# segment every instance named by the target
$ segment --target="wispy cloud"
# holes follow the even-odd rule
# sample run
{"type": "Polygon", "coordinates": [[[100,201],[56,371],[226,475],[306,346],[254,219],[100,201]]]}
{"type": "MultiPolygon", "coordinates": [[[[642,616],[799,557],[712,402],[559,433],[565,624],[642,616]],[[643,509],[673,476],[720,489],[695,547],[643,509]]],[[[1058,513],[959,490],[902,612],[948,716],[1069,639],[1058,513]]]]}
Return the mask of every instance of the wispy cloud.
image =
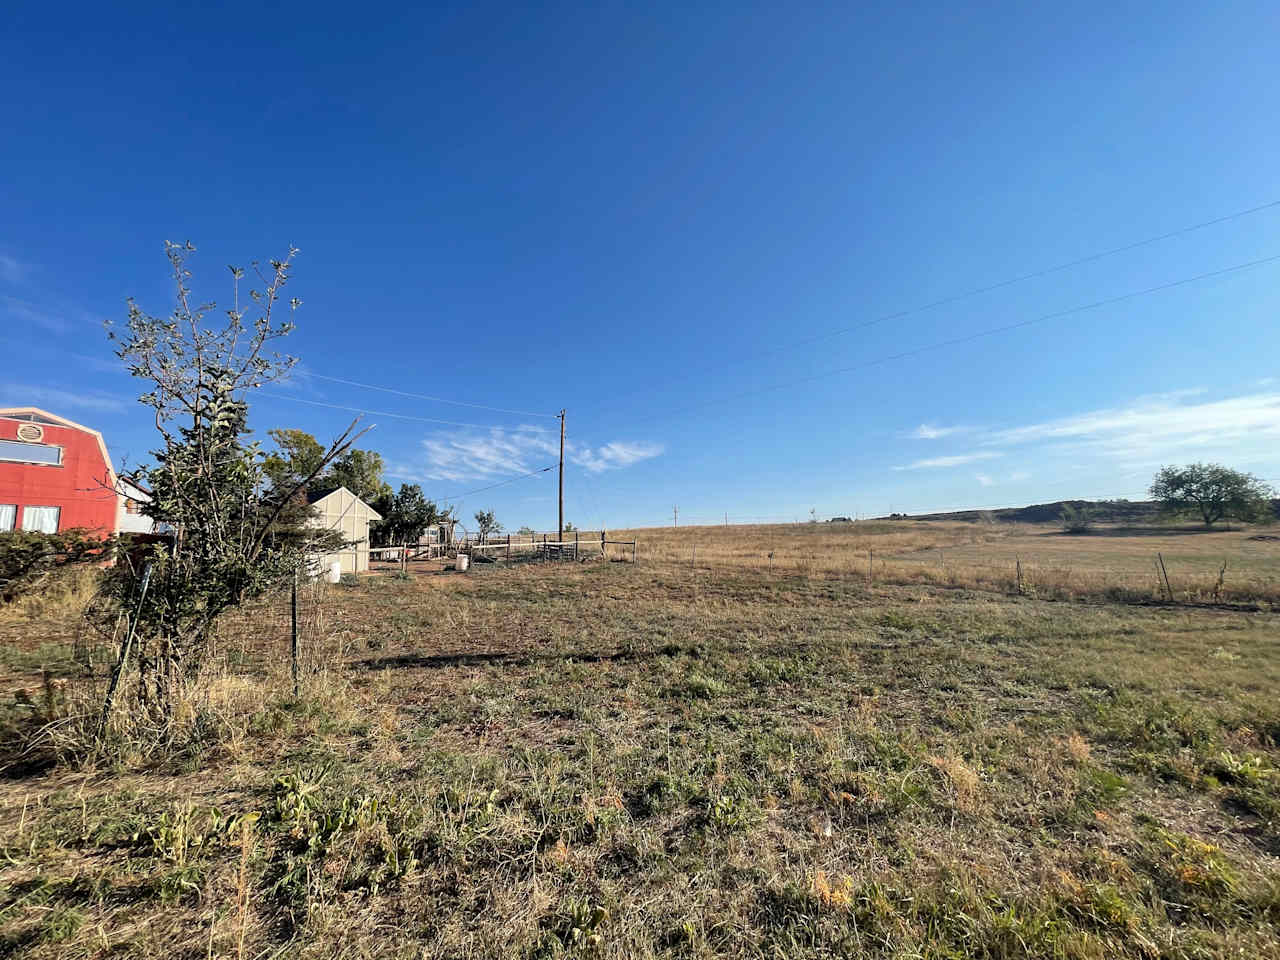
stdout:
{"type": "Polygon", "coordinates": [[[965,454],[937,457],[917,460],[907,465],[892,468],[899,471],[908,470],[948,468],[1001,457],[1004,453],[997,451],[986,451],[965,454]]]}
{"type": "Polygon", "coordinates": [[[0,306],[8,317],[28,326],[33,326],[55,334],[63,334],[70,330],[73,324],[60,312],[51,311],[40,306],[12,296],[2,296],[0,300],[0,306]]]}
{"type": "Polygon", "coordinates": [[[595,448],[586,447],[575,449],[571,457],[572,461],[590,472],[597,473],[612,469],[624,468],[638,462],[661,455],[664,449],[661,445],[646,443],[630,443],[614,441],[595,448]]]}
{"type": "Polygon", "coordinates": [[[89,355],[76,353],[71,353],[66,355],[88,369],[102,373],[109,373],[127,375],[127,369],[123,361],[115,357],[97,357],[89,355]]]}
{"type": "Polygon", "coordinates": [[[972,432],[974,428],[966,426],[939,426],[928,424],[922,424],[902,436],[908,439],[915,439],[930,440],[944,438],[950,436],[972,432]]]}
{"type": "Polygon", "coordinates": [[[10,256],[0,254],[0,280],[10,284],[18,284],[24,279],[28,272],[28,268],[25,264],[10,256]]]}
{"type": "MultiPolygon", "coordinates": [[[[972,428],[929,425],[921,427],[910,436],[924,438],[945,436],[952,432],[968,434],[970,442],[990,449],[989,456],[1024,456],[1034,449],[1036,457],[1069,456],[1076,462],[1110,461],[1140,477],[1154,465],[1184,458],[1222,458],[1245,463],[1275,462],[1280,445],[1280,390],[1264,381],[1253,384],[1253,393],[1211,400],[1201,387],[1140,396],[1126,404],[1005,428],[972,428]]],[[[898,470],[957,466],[984,458],[971,453],[920,460],[898,470]]],[[[974,477],[983,484],[1003,482],[985,473],[974,477]]],[[[1009,481],[1028,479],[1014,472],[1009,481]]]]}
{"type": "Polygon", "coordinates": [[[0,403],[9,406],[38,406],[46,408],[55,413],[64,408],[87,409],[102,412],[117,412],[125,410],[130,403],[126,398],[96,391],[82,392],[40,386],[6,383],[0,385],[0,403]]]}
{"type": "Polygon", "coordinates": [[[993,476],[987,473],[980,472],[973,475],[981,487],[989,487],[1009,483],[1017,483],[1030,479],[1031,473],[1025,470],[1016,470],[1003,477],[993,476]]]}
{"type": "MultiPolygon", "coordinates": [[[[559,454],[559,441],[557,436],[537,426],[526,425],[510,429],[441,431],[422,440],[424,463],[420,466],[409,464],[396,465],[390,472],[399,477],[454,482],[480,481],[531,472],[555,462],[559,454]]],[[[611,441],[598,446],[566,443],[566,461],[591,473],[624,468],[662,454],[665,449],[659,444],[629,441],[611,441]]]]}
{"type": "Polygon", "coordinates": [[[44,298],[45,302],[37,302],[9,295],[0,295],[0,313],[11,321],[59,335],[88,328],[93,326],[101,330],[102,322],[101,316],[77,306],[58,302],[58,298],[44,298]]]}
{"type": "Polygon", "coordinates": [[[1127,406],[1101,409],[1081,414],[990,432],[982,442],[1003,446],[1067,441],[1093,445],[1106,452],[1132,454],[1175,455],[1188,448],[1229,448],[1237,446],[1255,447],[1262,441],[1273,443],[1280,438],[1280,392],[1264,392],[1223,399],[1198,402],[1180,402],[1177,397],[1164,396],[1141,399],[1127,406]]]}

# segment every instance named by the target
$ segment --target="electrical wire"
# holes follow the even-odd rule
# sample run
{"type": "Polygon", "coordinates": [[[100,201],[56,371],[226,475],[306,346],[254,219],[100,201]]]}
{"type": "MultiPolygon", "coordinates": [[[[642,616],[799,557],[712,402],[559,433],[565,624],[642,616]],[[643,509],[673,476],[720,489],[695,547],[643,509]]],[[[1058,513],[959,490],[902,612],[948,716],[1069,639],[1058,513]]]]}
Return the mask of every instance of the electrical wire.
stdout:
{"type": "Polygon", "coordinates": [[[440,498],[441,502],[459,501],[468,496],[493,489],[524,479],[542,474],[557,468],[558,464],[552,465],[532,471],[528,473],[512,477],[491,485],[464,492],[460,494],[440,498]]]}
{"type": "Polygon", "coordinates": [[[979,331],[866,361],[733,394],[635,421],[640,424],[669,419],[725,402],[776,391],[919,355],[930,351],[953,346],[1131,300],[1136,298],[1241,271],[1280,260],[1280,254],[1276,254],[1096,301],[979,331]]]}
{"type": "Polygon", "coordinates": [[[790,344],[795,347],[823,341],[850,332],[893,320],[901,319],[1030,280],[1037,279],[1072,268],[1136,249],[1280,206],[1279,199],[1222,216],[1069,261],[939,299],[914,308],[887,314],[790,344]]]}
{"type": "Polygon", "coordinates": [[[502,413],[524,416],[541,417],[555,419],[559,415],[506,408],[410,392],[398,389],[340,378],[303,369],[300,373],[300,378],[311,377],[358,388],[375,390],[415,399],[451,404],[502,413]]]}
{"type": "MultiPolygon", "coordinates": [[[[893,312],[785,344],[787,350],[820,342],[883,323],[902,319],[1031,280],[1049,275],[1265,211],[1280,207],[1280,200],[1273,200],[1145,238],[989,284],[946,296],[912,308],[893,312]]],[[[357,388],[374,390],[418,400],[450,404],[514,415],[555,419],[558,415],[495,406],[412,392],[390,387],[342,378],[303,369],[299,377],[310,377],[357,388]]],[[[449,425],[486,427],[490,425],[463,423],[440,419],[388,413],[375,413],[379,415],[449,425]]],[[[777,353],[776,348],[762,353],[740,356],[728,362],[737,363],[777,353]]],[[[338,409],[374,413],[356,408],[334,405],[338,409]]],[[[1075,308],[1080,311],[1091,307],[1075,308]]]]}
{"type": "MultiPolygon", "coordinates": [[[[1247,216],[1280,207],[1280,200],[1274,200],[1115,247],[1083,256],[1048,267],[943,297],[915,307],[885,314],[788,343],[783,346],[741,355],[725,360],[722,365],[734,365],[776,355],[782,349],[789,350],[823,341],[894,320],[902,319],[1056,273],[1247,216]]],[[[677,377],[659,381],[667,384],[691,381],[697,377],[677,377]]]]}
{"type": "Polygon", "coordinates": [[[507,426],[467,422],[462,422],[382,411],[350,406],[323,401],[313,400],[260,390],[259,395],[276,399],[341,410],[361,414],[453,426],[468,427],[483,429],[497,429],[522,432],[536,432],[543,433],[550,432],[546,428],[527,426],[512,428],[507,426]]]}

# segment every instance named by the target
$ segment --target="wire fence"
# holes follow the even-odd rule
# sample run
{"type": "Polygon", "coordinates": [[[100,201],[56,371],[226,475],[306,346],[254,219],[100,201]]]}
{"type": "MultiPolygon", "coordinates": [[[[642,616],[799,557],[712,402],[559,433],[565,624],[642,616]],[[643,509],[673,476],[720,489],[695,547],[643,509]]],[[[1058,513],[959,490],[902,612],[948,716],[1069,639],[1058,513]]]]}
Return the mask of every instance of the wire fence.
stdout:
{"type": "Polygon", "coordinates": [[[472,562],[488,562],[517,563],[535,561],[542,562],[562,560],[574,561],[599,558],[639,561],[638,538],[612,538],[606,530],[569,530],[562,532],[539,532],[529,531],[465,537],[452,544],[416,544],[375,548],[371,552],[372,559],[382,564],[389,564],[407,572],[413,572],[423,567],[421,561],[448,561],[462,555],[472,562]]]}
{"type": "MultiPolygon", "coordinates": [[[[199,658],[204,691],[212,684],[251,680],[297,694],[340,666],[345,654],[341,633],[333,631],[329,616],[335,588],[318,578],[301,577],[298,582],[228,610],[219,617],[199,658]]],[[[130,631],[131,610],[123,609],[108,622],[90,613],[82,622],[73,647],[77,684],[88,702],[104,703],[113,691],[115,712],[128,711],[147,698],[138,664],[141,651],[130,631]]]]}
{"type": "Polygon", "coordinates": [[[1058,599],[1094,597],[1143,602],[1241,604],[1280,603],[1280,550],[1247,552],[1215,551],[1185,552],[1165,548],[1125,553],[1025,549],[1030,546],[972,544],[900,552],[872,548],[823,550],[820,544],[776,546],[758,545],[727,547],[712,540],[675,543],[669,538],[659,547],[652,548],[653,562],[686,566],[694,577],[752,570],[768,576],[796,576],[857,581],[869,584],[917,584],[988,591],[1058,599]]]}

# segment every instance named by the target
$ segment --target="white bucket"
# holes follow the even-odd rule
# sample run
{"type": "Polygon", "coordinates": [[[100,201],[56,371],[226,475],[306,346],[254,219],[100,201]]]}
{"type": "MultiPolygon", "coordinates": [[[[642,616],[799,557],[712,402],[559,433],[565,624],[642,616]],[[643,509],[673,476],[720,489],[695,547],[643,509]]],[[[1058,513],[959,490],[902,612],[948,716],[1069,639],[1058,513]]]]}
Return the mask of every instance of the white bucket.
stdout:
{"type": "Polygon", "coordinates": [[[341,578],[341,562],[336,560],[331,563],[327,572],[327,582],[334,584],[340,583],[341,578]]]}
{"type": "Polygon", "coordinates": [[[470,559],[468,555],[464,554],[459,554],[456,559],[456,569],[460,572],[464,572],[468,571],[470,559]]]}

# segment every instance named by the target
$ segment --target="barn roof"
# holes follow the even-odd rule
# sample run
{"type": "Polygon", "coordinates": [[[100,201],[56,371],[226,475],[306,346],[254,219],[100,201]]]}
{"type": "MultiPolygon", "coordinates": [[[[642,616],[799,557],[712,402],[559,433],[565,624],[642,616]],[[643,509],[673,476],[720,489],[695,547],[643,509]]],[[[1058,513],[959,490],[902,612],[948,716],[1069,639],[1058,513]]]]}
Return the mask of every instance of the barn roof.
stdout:
{"type": "Polygon", "coordinates": [[[17,406],[13,407],[0,407],[0,418],[20,420],[74,429],[91,435],[97,442],[113,486],[116,482],[116,475],[101,432],[33,406],[17,406]]]}

